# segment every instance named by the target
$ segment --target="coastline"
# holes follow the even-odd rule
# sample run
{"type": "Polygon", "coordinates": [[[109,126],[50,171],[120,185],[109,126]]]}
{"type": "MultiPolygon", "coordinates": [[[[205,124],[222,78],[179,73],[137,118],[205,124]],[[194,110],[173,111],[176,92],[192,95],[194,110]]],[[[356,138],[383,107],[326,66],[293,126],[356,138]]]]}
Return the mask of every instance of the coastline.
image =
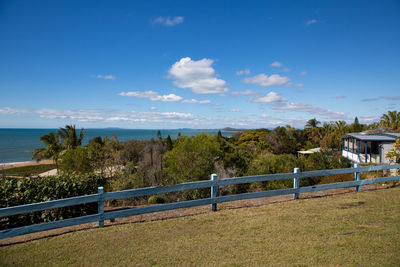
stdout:
{"type": "Polygon", "coordinates": [[[1,169],[5,169],[5,170],[18,167],[22,167],[39,165],[48,164],[54,164],[54,161],[52,160],[42,160],[38,162],[36,161],[29,161],[21,162],[5,163],[1,164],[1,169]]]}

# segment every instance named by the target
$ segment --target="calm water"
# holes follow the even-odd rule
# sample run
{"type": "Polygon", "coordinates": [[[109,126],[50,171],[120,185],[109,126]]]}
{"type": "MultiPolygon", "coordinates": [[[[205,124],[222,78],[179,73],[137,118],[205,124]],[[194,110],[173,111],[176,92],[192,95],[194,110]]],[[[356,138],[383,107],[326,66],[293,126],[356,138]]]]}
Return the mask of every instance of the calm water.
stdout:
{"type": "MultiPolygon", "coordinates": [[[[36,148],[43,147],[43,145],[40,141],[40,137],[51,132],[57,132],[59,129],[0,129],[0,163],[7,163],[29,161],[32,156],[31,151],[36,148]]],[[[120,141],[124,141],[132,139],[148,140],[152,138],[156,138],[158,130],[114,129],[87,129],[87,133],[84,140],[84,144],[87,144],[89,140],[100,135],[102,137],[116,135],[120,141]]],[[[167,137],[169,135],[174,139],[178,137],[178,132],[180,132],[182,136],[193,136],[202,133],[207,133],[212,135],[216,134],[219,130],[207,130],[185,129],[170,129],[168,130],[161,130],[161,134],[163,138],[167,137]]],[[[233,132],[222,132],[222,136],[231,136],[233,132]]]]}

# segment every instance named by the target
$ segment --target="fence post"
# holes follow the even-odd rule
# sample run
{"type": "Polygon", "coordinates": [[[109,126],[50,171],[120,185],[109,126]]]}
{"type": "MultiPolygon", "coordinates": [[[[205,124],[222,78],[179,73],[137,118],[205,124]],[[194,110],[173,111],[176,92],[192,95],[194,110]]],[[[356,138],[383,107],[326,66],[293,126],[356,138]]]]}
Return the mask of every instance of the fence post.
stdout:
{"type": "MultiPolygon", "coordinates": [[[[293,188],[298,189],[299,187],[299,179],[300,178],[296,177],[295,176],[293,184],[293,188]]],[[[294,193],[294,199],[299,199],[299,193],[294,193]]],[[[299,173],[300,171],[300,169],[298,168],[294,168],[294,173],[299,173]]]]}
{"type": "Polygon", "coordinates": [[[103,200],[104,188],[102,187],[98,187],[99,200],[98,203],[98,213],[100,216],[100,218],[98,222],[98,226],[101,228],[102,227],[104,227],[104,204],[103,200]]]}
{"type": "MultiPolygon", "coordinates": [[[[211,198],[215,198],[217,197],[218,187],[219,186],[212,186],[211,189],[211,198]]],[[[211,205],[211,209],[212,211],[216,211],[217,209],[217,205],[216,203],[212,203],[211,205]]],[[[211,180],[213,181],[218,180],[218,178],[217,174],[211,174],[211,180]]]]}
{"type": "MultiPolygon", "coordinates": [[[[360,172],[355,172],[355,181],[360,181],[360,172]]],[[[360,192],[361,191],[361,187],[362,186],[358,185],[356,187],[356,192],[360,192]]],[[[356,162],[353,167],[356,168],[358,168],[358,164],[356,162]]]]}

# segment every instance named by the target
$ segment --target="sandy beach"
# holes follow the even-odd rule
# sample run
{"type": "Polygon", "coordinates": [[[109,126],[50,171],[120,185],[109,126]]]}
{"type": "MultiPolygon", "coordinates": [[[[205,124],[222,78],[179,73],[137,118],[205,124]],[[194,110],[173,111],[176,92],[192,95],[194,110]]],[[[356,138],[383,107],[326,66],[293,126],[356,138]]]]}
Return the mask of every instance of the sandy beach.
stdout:
{"type": "Polygon", "coordinates": [[[1,168],[8,169],[18,167],[32,166],[36,165],[49,164],[54,164],[53,160],[43,160],[38,162],[36,161],[30,161],[17,163],[7,164],[2,165],[1,168]]]}

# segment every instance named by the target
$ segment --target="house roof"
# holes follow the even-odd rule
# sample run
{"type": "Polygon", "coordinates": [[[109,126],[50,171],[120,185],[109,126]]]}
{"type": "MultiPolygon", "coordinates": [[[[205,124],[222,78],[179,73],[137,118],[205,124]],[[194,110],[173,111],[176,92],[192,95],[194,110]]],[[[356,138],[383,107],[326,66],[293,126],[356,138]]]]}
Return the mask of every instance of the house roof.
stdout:
{"type": "Polygon", "coordinates": [[[371,141],[390,142],[395,142],[397,138],[400,138],[400,134],[398,133],[382,133],[374,134],[350,133],[343,136],[342,135],[342,139],[345,138],[351,137],[362,141],[371,141]]]}

